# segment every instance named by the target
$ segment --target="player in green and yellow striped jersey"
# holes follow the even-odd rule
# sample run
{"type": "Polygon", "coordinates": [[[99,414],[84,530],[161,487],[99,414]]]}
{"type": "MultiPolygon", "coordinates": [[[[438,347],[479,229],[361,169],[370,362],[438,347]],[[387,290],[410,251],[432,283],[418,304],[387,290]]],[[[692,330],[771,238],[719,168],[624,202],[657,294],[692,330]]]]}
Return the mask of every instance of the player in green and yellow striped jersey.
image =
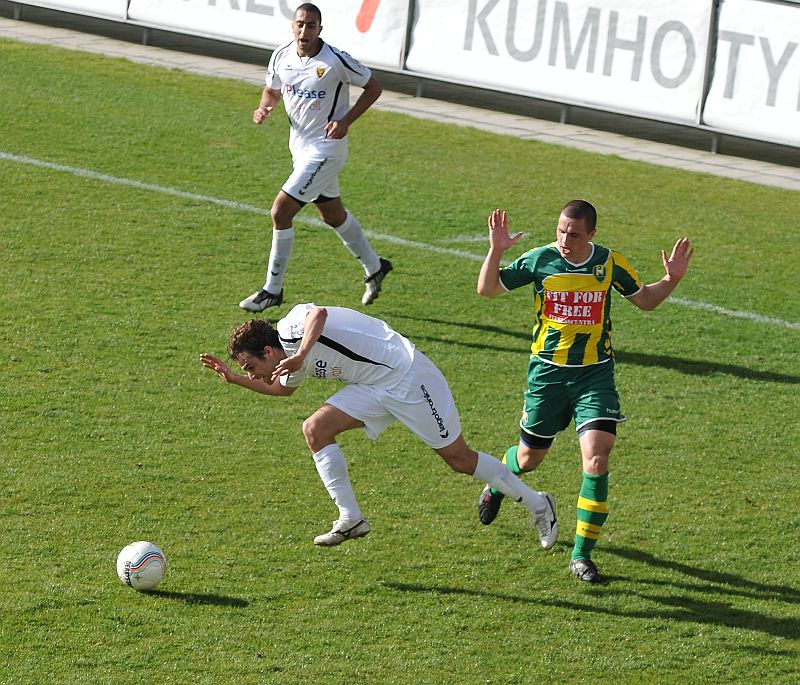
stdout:
{"type": "MultiPolygon", "coordinates": [[[[504,461],[516,475],[535,469],[545,457],[556,435],[574,420],[582,454],[583,480],[577,504],[577,527],[569,570],[579,579],[592,583],[602,580],[590,556],[608,514],[608,457],[615,441],[617,424],[624,421],[614,380],[614,358],[611,342],[611,293],[613,289],[644,311],[654,309],[670,295],[687,271],[693,250],[687,237],[677,240],[669,257],[661,250],[665,276],[653,284],[644,284],[624,255],[594,243],[597,215],[594,207],[584,200],[574,200],[566,204],[559,215],[555,242],[527,251],[507,267],[500,268],[501,256],[518,242],[523,233],[509,234],[506,211],[495,210],[488,219],[490,248],[479,274],[477,289],[480,296],[493,297],[530,284],[533,288],[533,336],[519,442],[507,450],[504,461]]],[[[497,516],[503,495],[487,486],[478,501],[480,521],[488,526],[497,516]]]]}

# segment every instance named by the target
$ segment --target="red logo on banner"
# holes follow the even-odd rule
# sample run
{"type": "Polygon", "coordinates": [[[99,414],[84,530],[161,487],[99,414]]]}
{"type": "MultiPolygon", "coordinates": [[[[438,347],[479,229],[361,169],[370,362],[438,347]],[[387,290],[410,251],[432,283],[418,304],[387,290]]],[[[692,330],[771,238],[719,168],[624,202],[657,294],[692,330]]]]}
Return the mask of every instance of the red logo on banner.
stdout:
{"type": "Polygon", "coordinates": [[[356,19],[356,25],[358,30],[363,33],[366,33],[370,28],[381,0],[363,0],[363,2],[356,19]]]}

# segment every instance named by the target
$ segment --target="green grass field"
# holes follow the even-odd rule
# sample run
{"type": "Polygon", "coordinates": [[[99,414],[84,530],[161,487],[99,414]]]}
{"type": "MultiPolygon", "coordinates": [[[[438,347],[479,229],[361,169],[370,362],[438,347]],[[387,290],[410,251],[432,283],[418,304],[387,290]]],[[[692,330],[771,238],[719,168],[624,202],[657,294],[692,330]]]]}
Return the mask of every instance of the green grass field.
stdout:
{"type": "MultiPolygon", "coordinates": [[[[269,399],[223,383],[198,363],[199,352],[224,353],[228,331],[246,317],[235,303],[261,284],[269,239],[269,218],[247,206],[267,208],[289,170],[284,114],[260,128],[248,122],[259,93],[250,86],[47,48],[0,42],[0,244],[2,248],[0,442],[3,578],[0,584],[0,680],[3,684],[156,682],[226,684],[787,683],[800,683],[799,424],[798,194],[370,111],[353,127],[343,198],[396,266],[379,300],[369,310],[412,338],[448,375],[470,444],[499,456],[516,438],[530,327],[528,292],[483,301],[474,290],[484,244],[466,239],[483,235],[489,210],[507,207],[513,228],[527,231],[522,249],[551,240],[559,208],[572,197],[590,198],[601,213],[597,241],[625,252],[648,282],[661,277],[660,251],[687,234],[698,247],[691,271],[675,295],[699,306],[668,302],[647,315],[617,297],[615,320],[618,383],[627,417],[611,459],[611,514],[594,557],[609,583],[588,587],[567,574],[580,472],[576,436],[564,433],[531,483],[559,498],[562,538],[550,552],[542,552],[522,508],[506,505],[494,526],[482,527],[475,516],[480,483],[454,474],[402,426],[393,426],[375,444],[355,432],[342,439],[355,489],[374,529],[369,538],[324,551],[310,541],[336,518],[301,435],[300,422],[334,390],[330,384],[312,382],[290,399],[269,399]],[[161,545],[171,566],[158,591],[142,595],[119,585],[114,568],[118,550],[139,538],[161,545]],[[758,315],[761,321],[699,308],[704,305],[758,315]],[[206,195],[241,205],[226,206],[189,195],[206,195]],[[39,166],[29,160],[60,165],[85,173],[39,166]],[[87,172],[146,185],[110,182],[87,172]]],[[[287,302],[360,307],[362,273],[331,231],[300,223],[286,288],[287,302]]]]}

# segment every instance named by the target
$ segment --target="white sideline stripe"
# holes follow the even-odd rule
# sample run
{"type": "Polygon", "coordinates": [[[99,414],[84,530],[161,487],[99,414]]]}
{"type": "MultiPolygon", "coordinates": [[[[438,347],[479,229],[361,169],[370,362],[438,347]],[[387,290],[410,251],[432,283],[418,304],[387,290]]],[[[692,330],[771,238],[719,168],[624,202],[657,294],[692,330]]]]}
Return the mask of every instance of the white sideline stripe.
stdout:
{"type": "MultiPolygon", "coordinates": [[[[424,243],[413,241],[390,235],[378,233],[367,229],[363,229],[365,234],[370,238],[382,241],[442,254],[446,254],[472,260],[479,262],[483,262],[484,256],[464,251],[448,248],[440,247],[424,243]]],[[[297,220],[308,225],[325,228],[329,228],[327,224],[317,218],[300,216],[297,220]]]]}
{"type": "Polygon", "coordinates": [[[89,170],[49,162],[28,157],[11,154],[0,151],[0,158],[31,165],[70,173],[75,175],[160,193],[188,199],[197,200],[232,208],[269,216],[271,211],[248,204],[239,203],[205,195],[191,193],[163,186],[113,176],[89,170]]]}
{"type": "Polygon", "coordinates": [[[670,296],[669,301],[692,308],[709,311],[727,316],[751,320],[761,323],[765,323],[782,326],[791,329],[800,330],[800,323],[791,322],[777,318],[764,316],[753,312],[745,312],[727,309],[706,303],[693,301],[680,297],[676,297],[670,296]]]}
{"type": "MultiPolygon", "coordinates": [[[[0,151],[0,158],[16,162],[73,174],[79,176],[192,200],[202,201],[238,210],[269,216],[270,210],[248,204],[231,201],[207,195],[191,193],[168,187],[114,176],[80,168],[45,161],[0,151]]],[[[381,234],[366,230],[365,233],[371,238],[401,245],[483,262],[483,257],[473,253],[416,242],[394,236],[381,234]]],[[[328,227],[321,220],[301,217],[296,218],[298,222],[318,227],[328,227]]]]}
{"type": "Polygon", "coordinates": [[[487,241],[487,235],[488,234],[484,233],[480,235],[474,235],[468,236],[464,235],[445,238],[440,239],[439,242],[444,243],[457,243],[461,242],[463,243],[474,242],[478,242],[483,243],[487,241]]]}
{"type": "MultiPolygon", "coordinates": [[[[270,216],[270,211],[253,205],[231,201],[207,195],[191,193],[168,187],[114,176],[97,172],[0,151],[0,158],[11,161],[69,173],[79,176],[178,197],[205,202],[261,215],[270,216]]],[[[727,316],[780,326],[790,329],[800,330],[800,324],[751,312],[732,310],[701,302],[696,302],[685,298],[670,296],[668,301],[691,308],[704,310],[727,316]]],[[[441,247],[366,230],[365,231],[369,238],[435,253],[451,255],[478,262],[483,262],[484,256],[464,251],[441,247]]],[[[298,217],[299,222],[318,227],[326,227],[325,223],[315,218],[298,217]]]]}

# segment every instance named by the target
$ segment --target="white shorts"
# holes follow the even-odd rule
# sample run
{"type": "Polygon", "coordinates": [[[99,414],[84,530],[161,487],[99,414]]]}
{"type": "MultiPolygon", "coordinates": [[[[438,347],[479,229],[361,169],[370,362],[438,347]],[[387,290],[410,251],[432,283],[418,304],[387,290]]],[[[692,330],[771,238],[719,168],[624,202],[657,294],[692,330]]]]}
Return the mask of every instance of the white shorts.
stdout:
{"type": "Polygon", "coordinates": [[[332,198],[340,197],[339,174],[345,163],[347,157],[326,157],[317,155],[297,158],[293,162],[293,171],[282,187],[283,191],[297,201],[303,203],[311,203],[321,196],[332,198]]]}
{"type": "Polygon", "coordinates": [[[370,385],[354,384],[347,385],[328,399],[327,403],[365,424],[364,429],[368,437],[374,440],[380,433],[397,420],[404,424],[427,445],[434,449],[440,449],[454,442],[461,434],[460,418],[448,384],[442,373],[424,354],[415,349],[414,361],[409,371],[399,384],[390,389],[370,385]]]}

